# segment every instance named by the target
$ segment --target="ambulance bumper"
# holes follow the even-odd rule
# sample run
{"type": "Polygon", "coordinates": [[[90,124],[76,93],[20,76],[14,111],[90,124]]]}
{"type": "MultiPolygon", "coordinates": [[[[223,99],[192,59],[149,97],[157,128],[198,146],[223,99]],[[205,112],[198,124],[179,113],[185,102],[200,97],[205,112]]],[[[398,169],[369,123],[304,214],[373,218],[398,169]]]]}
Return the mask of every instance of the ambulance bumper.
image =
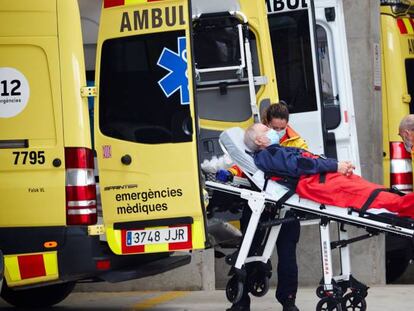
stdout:
{"type": "MultiPolygon", "coordinates": [[[[24,228],[0,228],[0,248],[9,260],[20,263],[19,257],[35,254],[44,258],[44,269],[47,275],[43,278],[35,277],[25,278],[23,271],[14,271],[16,276],[14,281],[8,280],[8,286],[13,287],[26,288],[62,282],[87,280],[88,281],[102,281],[117,282],[149,276],[170,270],[189,263],[191,259],[190,255],[180,256],[172,256],[168,253],[147,254],[123,256],[115,255],[109,248],[106,242],[101,242],[98,235],[90,236],[86,227],[79,227],[24,228]],[[55,241],[57,246],[51,249],[44,246],[47,241],[55,241]],[[49,262],[53,262],[53,268],[47,266],[49,262]],[[48,271],[56,271],[50,275],[48,271]]],[[[6,273],[8,268],[6,263],[6,273]]]]}

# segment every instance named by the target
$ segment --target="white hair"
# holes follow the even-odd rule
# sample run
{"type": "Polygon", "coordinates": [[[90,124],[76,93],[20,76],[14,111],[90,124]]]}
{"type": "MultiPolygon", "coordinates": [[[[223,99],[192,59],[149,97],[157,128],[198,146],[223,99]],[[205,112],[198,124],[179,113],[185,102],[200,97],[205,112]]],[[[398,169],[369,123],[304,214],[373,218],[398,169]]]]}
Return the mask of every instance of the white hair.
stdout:
{"type": "Polygon", "coordinates": [[[401,120],[399,127],[399,130],[414,130],[414,114],[410,114],[406,116],[401,120]]]}
{"type": "Polygon", "coordinates": [[[246,146],[247,146],[249,150],[254,152],[259,150],[259,146],[256,143],[257,135],[258,137],[257,126],[259,124],[253,124],[248,128],[246,129],[244,137],[244,142],[246,146]]]}

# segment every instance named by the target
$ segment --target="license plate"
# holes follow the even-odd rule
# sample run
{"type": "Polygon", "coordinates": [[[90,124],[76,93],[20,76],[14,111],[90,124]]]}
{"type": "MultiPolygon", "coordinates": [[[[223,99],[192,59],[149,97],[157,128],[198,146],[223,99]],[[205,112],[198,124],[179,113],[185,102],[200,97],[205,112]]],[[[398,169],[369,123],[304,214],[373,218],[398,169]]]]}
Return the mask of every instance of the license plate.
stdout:
{"type": "Polygon", "coordinates": [[[138,230],[128,230],[126,233],[126,246],[133,246],[153,244],[175,243],[182,242],[188,242],[188,227],[175,227],[173,228],[152,229],[138,230]]]}

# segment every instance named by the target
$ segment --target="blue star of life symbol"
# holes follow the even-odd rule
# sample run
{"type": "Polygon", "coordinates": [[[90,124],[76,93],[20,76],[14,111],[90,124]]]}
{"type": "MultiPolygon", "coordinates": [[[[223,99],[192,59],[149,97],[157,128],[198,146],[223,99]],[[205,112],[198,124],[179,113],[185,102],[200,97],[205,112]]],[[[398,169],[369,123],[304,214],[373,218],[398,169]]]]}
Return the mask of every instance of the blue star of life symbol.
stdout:
{"type": "Polygon", "coordinates": [[[160,87],[168,99],[172,95],[179,90],[180,94],[181,105],[188,105],[190,101],[189,96],[187,66],[187,62],[186,37],[178,37],[177,40],[178,52],[174,52],[167,48],[164,48],[158,60],[157,65],[170,72],[160,80],[159,79],[158,83],[160,87]]]}

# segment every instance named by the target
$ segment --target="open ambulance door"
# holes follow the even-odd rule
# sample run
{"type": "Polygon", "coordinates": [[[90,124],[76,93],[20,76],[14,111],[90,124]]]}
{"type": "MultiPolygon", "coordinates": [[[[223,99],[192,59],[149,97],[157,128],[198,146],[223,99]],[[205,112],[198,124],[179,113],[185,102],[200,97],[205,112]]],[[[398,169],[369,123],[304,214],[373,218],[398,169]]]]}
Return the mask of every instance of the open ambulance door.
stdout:
{"type": "Polygon", "coordinates": [[[113,251],[118,254],[169,252],[179,250],[201,249],[205,247],[206,238],[205,227],[205,216],[200,183],[197,143],[197,127],[193,87],[193,71],[190,34],[191,20],[189,0],[144,1],[140,0],[105,0],[101,15],[97,49],[96,78],[98,93],[95,111],[95,140],[98,162],[103,214],[108,243],[113,251]]]}
{"type": "Polygon", "coordinates": [[[271,38],[279,98],[287,103],[290,111],[290,124],[306,141],[311,151],[320,154],[326,153],[326,132],[323,125],[323,118],[320,87],[318,76],[318,69],[315,38],[315,23],[313,1],[309,0],[280,0],[276,1],[266,0],[270,34],[271,38]]]}
{"type": "Polygon", "coordinates": [[[267,0],[268,17],[280,99],[286,100],[291,113],[290,122],[296,131],[305,138],[312,152],[317,153],[323,153],[327,156],[341,160],[351,160],[357,166],[357,173],[360,173],[359,156],[348,56],[342,0],[281,0],[275,1],[267,0]]]}
{"type": "Polygon", "coordinates": [[[327,147],[326,154],[335,157],[339,160],[350,160],[355,164],[357,173],[360,174],[360,167],[358,143],[353,98],[347,43],[344,17],[343,0],[315,0],[316,37],[317,47],[317,53],[320,75],[320,83],[322,87],[322,104],[324,124],[327,133],[325,146],[327,147]]]}

